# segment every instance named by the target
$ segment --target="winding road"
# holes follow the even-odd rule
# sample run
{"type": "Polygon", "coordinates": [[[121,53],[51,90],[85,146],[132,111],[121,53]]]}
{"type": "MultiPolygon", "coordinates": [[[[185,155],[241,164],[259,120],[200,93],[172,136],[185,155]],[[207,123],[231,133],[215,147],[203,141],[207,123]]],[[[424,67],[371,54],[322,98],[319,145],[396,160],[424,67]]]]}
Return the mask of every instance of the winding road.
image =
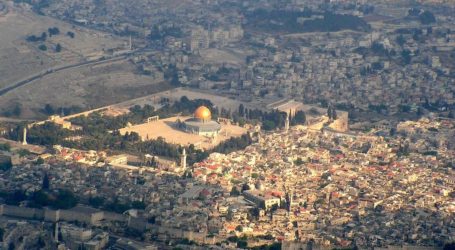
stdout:
{"type": "Polygon", "coordinates": [[[48,75],[52,74],[69,69],[88,65],[93,64],[99,64],[116,61],[125,59],[132,55],[142,51],[145,49],[139,49],[124,53],[120,55],[105,57],[98,59],[81,62],[73,64],[55,67],[48,69],[30,76],[27,78],[19,81],[8,86],[4,88],[0,89],[0,97],[11,91],[28,84],[38,79],[40,79],[48,75]]]}

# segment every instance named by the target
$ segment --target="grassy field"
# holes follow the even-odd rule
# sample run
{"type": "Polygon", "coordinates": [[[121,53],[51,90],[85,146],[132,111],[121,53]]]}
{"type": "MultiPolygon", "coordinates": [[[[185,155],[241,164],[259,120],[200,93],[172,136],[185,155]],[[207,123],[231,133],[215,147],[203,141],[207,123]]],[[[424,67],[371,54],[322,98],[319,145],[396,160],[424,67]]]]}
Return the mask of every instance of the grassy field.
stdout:
{"type": "Polygon", "coordinates": [[[84,29],[49,17],[37,15],[26,9],[9,4],[5,4],[7,10],[0,15],[0,58],[0,75],[2,75],[0,82],[0,88],[7,86],[14,82],[22,79],[31,74],[40,72],[56,65],[75,63],[92,57],[96,55],[104,53],[103,51],[124,46],[125,40],[101,32],[84,29]],[[43,42],[27,42],[26,38],[31,35],[40,36],[43,32],[47,32],[47,39],[43,42]],[[49,37],[47,30],[53,27],[57,27],[61,34],[49,37]],[[60,53],[55,53],[55,48],[57,44],[61,45],[62,49],[60,53]],[[41,45],[45,45],[49,50],[43,51],[37,48],[41,45]],[[74,39],[67,35],[68,31],[74,33],[74,39]]]}
{"type": "Polygon", "coordinates": [[[78,68],[67,70],[50,75],[14,90],[6,94],[0,98],[0,107],[5,107],[20,104],[22,108],[21,118],[44,118],[40,111],[46,104],[51,104],[55,107],[69,107],[74,105],[85,109],[89,109],[103,106],[141,96],[169,89],[171,86],[166,83],[159,82],[152,78],[147,76],[136,75],[134,72],[134,66],[127,61],[118,61],[116,62],[93,66],[85,66],[78,68]]]}
{"type": "MultiPolygon", "coordinates": [[[[6,7],[0,14],[0,68],[0,89],[12,85],[31,76],[52,68],[86,61],[109,54],[109,50],[120,50],[125,48],[127,39],[101,32],[83,28],[48,17],[39,15],[19,6],[14,6],[9,2],[3,2],[6,7]],[[47,33],[46,41],[28,42],[27,37],[33,35],[39,37],[43,32],[47,33]],[[58,27],[60,35],[49,36],[48,28],[58,27]],[[62,48],[61,53],[54,50],[59,43],[62,48]],[[46,52],[38,48],[43,44],[47,47],[46,52]],[[69,37],[66,32],[74,32],[74,38],[69,37]]],[[[20,118],[43,118],[43,114],[39,111],[47,104],[51,104],[55,107],[69,107],[74,105],[85,109],[98,107],[169,89],[169,85],[147,76],[137,75],[135,66],[127,60],[118,61],[95,65],[88,65],[57,72],[43,77],[11,91],[0,97],[0,115],[6,111],[10,111],[20,105],[21,111],[20,118]]]]}

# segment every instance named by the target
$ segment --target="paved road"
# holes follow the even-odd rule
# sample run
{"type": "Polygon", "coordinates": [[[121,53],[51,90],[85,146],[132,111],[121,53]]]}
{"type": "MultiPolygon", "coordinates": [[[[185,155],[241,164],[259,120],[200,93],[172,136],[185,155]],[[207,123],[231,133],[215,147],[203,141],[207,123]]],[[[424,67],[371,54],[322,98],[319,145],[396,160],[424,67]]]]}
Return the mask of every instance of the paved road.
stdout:
{"type": "Polygon", "coordinates": [[[28,77],[28,78],[15,83],[8,86],[0,90],[0,96],[4,95],[9,92],[15,89],[28,84],[36,80],[48,75],[69,69],[83,66],[93,64],[98,64],[121,60],[144,50],[143,48],[139,50],[131,51],[123,54],[106,58],[102,58],[93,60],[86,61],[73,64],[61,66],[50,68],[46,70],[28,77]]]}
{"type": "Polygon", "coordinates": [[[0,115],[0,122],[16,122],[16,123],[18,122],[31,121],[26,119],[21,119],[6,117],[1,117],[0,115]]]}

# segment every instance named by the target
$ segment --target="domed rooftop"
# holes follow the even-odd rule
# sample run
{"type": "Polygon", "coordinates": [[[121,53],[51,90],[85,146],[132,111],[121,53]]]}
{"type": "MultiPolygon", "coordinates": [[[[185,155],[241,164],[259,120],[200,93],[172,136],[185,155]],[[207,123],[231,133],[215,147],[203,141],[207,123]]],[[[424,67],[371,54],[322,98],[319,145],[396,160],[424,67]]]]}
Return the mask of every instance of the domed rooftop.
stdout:
{"type": "Polygon", "coordinates": [[[204,106],[201,106],[197,108],[194,113],[194,118],[199,119],[203,121],[207,121],[211,120],[211,112],[208,108],[204,106]]]}

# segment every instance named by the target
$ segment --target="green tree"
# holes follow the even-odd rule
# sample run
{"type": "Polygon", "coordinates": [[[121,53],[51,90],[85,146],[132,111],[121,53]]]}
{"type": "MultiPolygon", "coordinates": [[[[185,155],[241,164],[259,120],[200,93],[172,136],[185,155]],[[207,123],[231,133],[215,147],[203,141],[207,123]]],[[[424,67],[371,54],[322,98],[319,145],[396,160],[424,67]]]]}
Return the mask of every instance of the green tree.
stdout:
{"type": "Polygon", "coordinates": [[[5,201],[6,204],[11,205],[17,205],[21,202],[24,201],[27,197],[25,194],[25,192],[21,190],[17,190],[12,193],[9,193],[6,198],[5,201]]]}
{"type": "Polygon", "coordinates": [[[403,50],[401,54],[402,57],[405,64],[410,64],[411,62],[412,57],[411,55],[411,51],[407,50],[403,50]]]}
{"type": "Polygon", "coordinates": [[[46,104],[43,110],[46,115],[51,115],[55,114],[55,109],[53,108],[51,104],[46,104]]]}
{"type": "Polygon", "coordinates": [[[53,28],[48,28],[48,30],[49,36],[56,35],[60,34],[60,31],[58,27],[51,27],[53,28]]]}
{"type": "Polygon", "coordinates": [[[59,190],[56,199],[51,205],[53,208],[58,209],[69,209],[77,205],[78,201],[77,197],[70,191],[68,190],[59,190]]]}
{"type": "Polygon", "coordinates": [[[265,120],[267,121],[264,121],[262,125],[263,125],[262,128],[267,131],[268,131],[272,130],[276,128],[276,126],[275,122],[269,120],[265,120]]]}
{"type": "Polygon", "coordinates": [[[67,37],[68,36],[73,39],[75,37],[75,33],[70,31],[68,31],[67,33],[67,37]]]}
{"type": "Polygon", "coordinates": [[[11,147],[9,143],[0,143],[0,151],[5,151],[9,152],[11,149],[11,147]]]}
{"type": "Polygon", "coordinates": [[[406,40],[402,34],[400,34],[397,38],[396,40],[399,45],[402,46],[406,43],[406,40]]]}
{"type": "Polygon", "coordinates": [[[31,154],[31,152],[25,149],[21,149],[16,152],[18,153],[20,157],[24,157],[31,154]]]}
{"type": "Polygon", "coordinates": [[[409,113],[411,110],[411,106],[402,104],[399,105],[399,110],[404,113],[409,113]]]}
{"type": "Polygon", "coordinates": [[[336,120],[337,118],[337,114],[336,109],[332,109],[332,115],[331,116],[333,120],[336,120]]]}
{"type": "Polygon", "coordinates": [[[435,18],[434,14],[429,11],[424,11],[423,13],[419,15],[419,19],[421,23],[426,25],[429,24],[434,23],[436,22],[436,18],[435,18]]]}
{"type": "Polygon", "coordinates": [[[331,105],[329,105],[327,111],[327,115],[330,120],[332,119],[332,114],[333,110],[332,112],[333,109],[331,105]]]}
{"type": "Polygon", "coordinates": [[[240,117],[244,117],[245,115],[245,109],[243,104],[240,104],[239,107],[239,113],[240,117]]]}
{"type": "Polygon", "coordinates": [[[142,210],[146,208],[146,204],[144,202],[140,201],[133,201],[132,204],[132,208],[137,209],[138,209],[142,210]]]}
{"type": "Polygon", "coordinates": [[[104,209],[118,213],[122,213],[130,209],[130,208],[131,207],[126,204],[120,203],[117,197],[116,196],[112,202],[105,205],[104,209]]]}
{"type": "Polygon", "coordinates": [[[26,41],[30,42],[34,42],[41,41],[41,37],[38,37],[34,35],[29,35],[31,36],[27,36],[26,41]]]}
{"type": "Polygon", "coordinates": [[[395,136],[397,131],[396,128],[391,128],[389,132],[390,137],[391,136],[395,136]]]}
{"type": "Polygon", "coordinates": [[[58,43],[55,48],[55,52],[57,52],[57,53],[61,52],[62,48],[60,44],[61,43],[58,43]]]}
{"type": "Polygon", "coordinates": [[[104,201],[105,201],[103,197],[90,197],[89,200],[89,205],[93,207],[98,208],[102,207],[104,205],[104,201]]]}
{"type": "Polygon", "coordinates": [[[11,169],[12,168],[12,164],[11,159],[10,157],[3,157],[5,158],[0,158],[0,170],[3,171],[7,171],[11,169]]]}
{"type": "Polygon", "coordinates": [[[306,122],[306,116],[304,111],[300,110],[301,111],[297,111],[291,121],[291,124],[294,125],[301,124],[305,124],[306,122]]]}
{"type": "Polygon", "coordinates": [[[31,206],[34,207],[39,208],[50,205],[51,201],[47,192],[43,190],[39,190],[39,191],[34,192],[31,198],[31,206]]]}
{"type": "Polygon", "coordinates": [[[18,103],[16,103],[13,108],[12,113],[13,116],[19,117],[21,115],[22,111],[22,105],[18,103]]]}
{"type": "Polygon", "coordinates": [[[249,190],[250,190],[250,186],[246,183],[242,185],[242,192],[249,190]]]}
{"type": "Polygon", "coordinates": [[[455,110],[450,110],[448,116],[448,118],[455,119],[455,110]]]}
{"type": "Polygon", "coordinates": [[[35,163],[37,165],[45,164],[44,163],[44,159],[40,157],[39,156],[35,163]]]}
{"type": "Polygon", "coordinates": [[[405,156],[409,155],[410,151],[408,142],[403,145],[402,143],[399,147],[397,154],[397,156],[405,156]]]}
{"type": "Polygon", "coordinates": [[[44,249],[46,245],[45,242],[41,236],[38,238],[38,240],[37,245],[39,249],[44,249]]]}
{"type": "Polygon", "coordinates": [[[238,187],[233,186],[235,187],[232,187],[230,194],[232,196],[239,196],[240,194],[240,193],[237,188],[238,187]]]}
{"type": "Polygon", "coordinates": [[[241,240],[237,242],[237,247],[240,248],[247,248],[248,244],[246,241],[242,240],[241,240]]]}
{"type": "Polygon", "coordinates": [[[416,8],[412,8],[408,10],[408,16],[415,17],[419,16],[420,12],[421,14],[421,9],[416,8]]]}
{"type": "Polygon", "coordinates": [[[304,163],[301,157],[298,157],[294,162],[295,165],[302,165],[304,163]]]}
{"type": "Polygon", "coordinates": [[[43,190],[48,190],[50,186],[50,182],[49,177],[47,173],[46,172],[43,178],[42,187],[43,190]]]}

